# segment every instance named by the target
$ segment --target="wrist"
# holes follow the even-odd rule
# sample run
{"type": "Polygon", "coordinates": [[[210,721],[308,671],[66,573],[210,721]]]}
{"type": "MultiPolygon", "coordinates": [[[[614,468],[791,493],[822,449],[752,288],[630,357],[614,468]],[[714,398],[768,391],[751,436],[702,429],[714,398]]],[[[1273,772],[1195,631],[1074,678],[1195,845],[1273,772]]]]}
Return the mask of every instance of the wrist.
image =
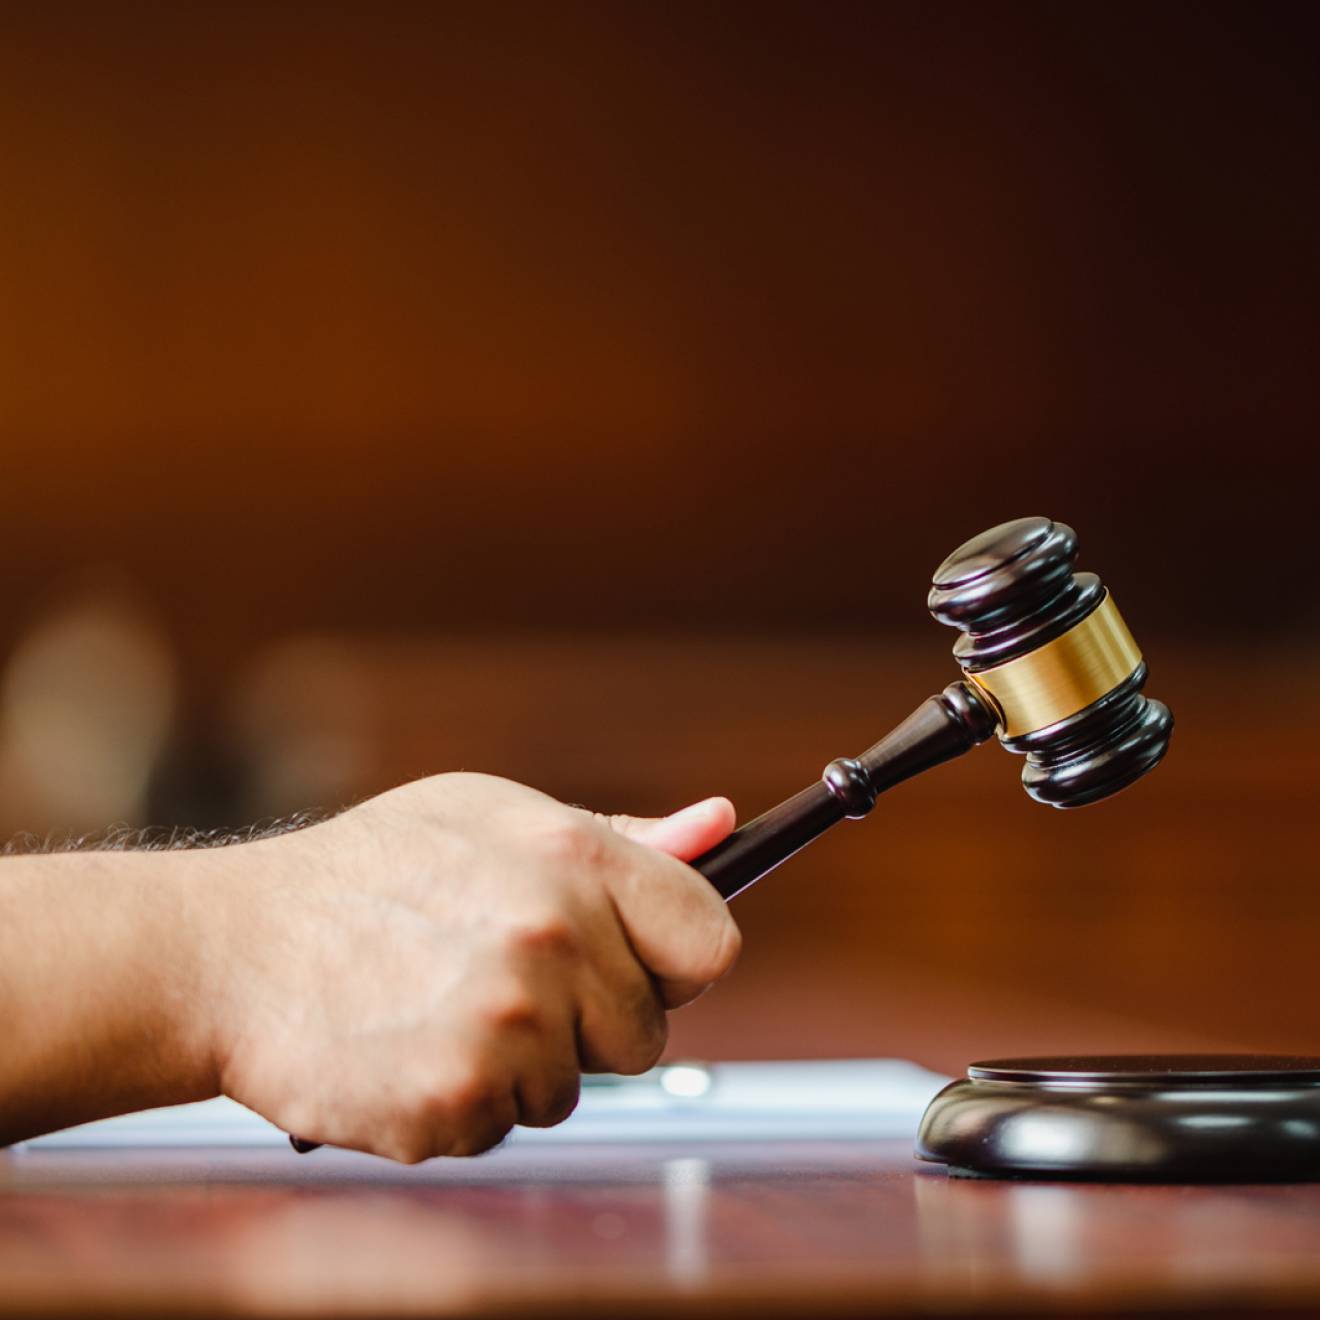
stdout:
{"type": "Polygon", "coordinates": [[[162,957],[156,971],[159,1000],[157,1028],[163,1049],[168,1052],[167,1076],[182,1098],[164,1103],[213,1098],[219,1094],[220,1027],[228,992],[222,942],[229,924],[224,849],[171,851],[145,855],[154,927],[162,957]]]}
{"type": "Polygon", "coordinates": [[[229,1066],[245,1035],[256,1029],[261,1015],[261,982],[272,940],[271,906],[278,898],[282,854],[272,850],[279,840],[258,841],[168,854],[167,898],[173,908],[186,965],[175,970],[180,993],[187,1005],[176,1023],[180,1050],[190,1061],[190,1074],[211,1096],[225,1093],[229,1066]]]}
{"type": "Polygon", "coordinates": [[[174,855],[183,863],[176,890],[185,913],[186,945],[193,950],[197,1011],[190,1025],[191,1047],[202,1064],[210,1094],[247,1093],[242,1079],[254,1047],[297,1034],[296,1019],[305,1006],[289,986],[290,920],[306,926],[318,917],[308,892],[308,874],[324,872],[325,860],[307,838],[311,830],[293,835],[272,837],[224,847],[174,855]]]}

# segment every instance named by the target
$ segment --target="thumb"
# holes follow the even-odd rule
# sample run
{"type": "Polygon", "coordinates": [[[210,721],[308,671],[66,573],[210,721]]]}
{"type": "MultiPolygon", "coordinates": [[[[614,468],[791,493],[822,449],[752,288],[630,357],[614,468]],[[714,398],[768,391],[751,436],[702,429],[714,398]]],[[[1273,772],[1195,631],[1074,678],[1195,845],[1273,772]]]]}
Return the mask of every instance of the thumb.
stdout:
{"type": "Polygon", "coordinates": [[[726,797],[713,797],[691,805],[662,818],[636,818],[624,815],[616,815],[605,818],[614,831],[633,841],[655,849],[683,861],[690,861],[718,843],[733,830],[736,820],[735,808],[726,797]]]}

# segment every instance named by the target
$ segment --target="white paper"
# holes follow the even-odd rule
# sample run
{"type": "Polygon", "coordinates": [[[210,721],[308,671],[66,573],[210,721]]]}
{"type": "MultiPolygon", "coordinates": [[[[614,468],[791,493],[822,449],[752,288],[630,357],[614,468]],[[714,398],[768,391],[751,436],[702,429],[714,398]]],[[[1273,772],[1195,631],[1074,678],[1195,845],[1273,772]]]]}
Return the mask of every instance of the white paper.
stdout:
{"type": "MultiPolygon", "coordinates": [[[[509,1144],[631,1143],[684,1141],[849,1140],[914,1136],[925,1105],[949,1079],[902,1059],[783,1062],[741,1062],[710,1065],[670,1065],[636,1078],[587,1079],[577,1111],[561,1125],[547,1129],[516,1128],[509,1144]]],[[[258,1147],[284,1144],[287,1136],[258,1115],[231,1100],[222,1098],[106,1119],[24,1142],[25,1149],[192,1147],[258,1147]]]]}

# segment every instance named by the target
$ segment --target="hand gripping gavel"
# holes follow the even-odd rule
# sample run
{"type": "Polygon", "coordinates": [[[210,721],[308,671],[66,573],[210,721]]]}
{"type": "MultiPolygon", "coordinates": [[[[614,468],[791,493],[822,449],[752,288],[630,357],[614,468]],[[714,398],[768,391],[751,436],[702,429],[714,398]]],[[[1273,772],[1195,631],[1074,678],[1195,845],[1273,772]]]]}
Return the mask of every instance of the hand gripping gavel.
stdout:
{"type": "MultiPolygon", "coordinates": [[[[960,546],[935,572],[927,603],[936,620],[963,630],[953,650],[966,678],[924,701],[906,720],[860,756],[830,761],[820,781],[746,824],[692,863],[727,900],[749,887],[841,819],[867,816],[881,793],[907,779],[964,753],[996,733],[1007,750],[1026,756],[1022,781],[1031,798],[1061,808],[1084,806],[1115,794],[1152,769],[1165,754],[1174,722],[1167,706],[1142,694],[1148,668],[1104,585],[1093,573],[1073,573],[1077,544],[1073,528],[1038,516],[996,526],[960,546]]],[[[315,1143],[289,1138],[299,1152],[315,1149],[315,1143]]]]}

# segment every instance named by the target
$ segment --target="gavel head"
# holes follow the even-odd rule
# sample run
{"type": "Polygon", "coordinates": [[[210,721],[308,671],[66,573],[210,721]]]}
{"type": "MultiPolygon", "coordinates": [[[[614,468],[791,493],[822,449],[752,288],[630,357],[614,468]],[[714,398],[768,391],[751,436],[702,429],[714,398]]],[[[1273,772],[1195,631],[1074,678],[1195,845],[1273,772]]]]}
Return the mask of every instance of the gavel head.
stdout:
{"type": "Polygon", "coordinates": [[[1073,572],[1077,543],[1073,529],[1044,517],[1021,519],[992,528],[964,544],[938,567],[927,602],[936,620],[962,630],[953,652],[967,679],[998,715],[1001,745],[1027,757],[1022,776],[1025,790],[1037,801],[1064,808],[1086,805],[1112,795],[1154,768],[1167,750],[1174,719],[1165,705],[1142,694],[1148,668],[1105,587],[1094,574],[1073,572]]]}

